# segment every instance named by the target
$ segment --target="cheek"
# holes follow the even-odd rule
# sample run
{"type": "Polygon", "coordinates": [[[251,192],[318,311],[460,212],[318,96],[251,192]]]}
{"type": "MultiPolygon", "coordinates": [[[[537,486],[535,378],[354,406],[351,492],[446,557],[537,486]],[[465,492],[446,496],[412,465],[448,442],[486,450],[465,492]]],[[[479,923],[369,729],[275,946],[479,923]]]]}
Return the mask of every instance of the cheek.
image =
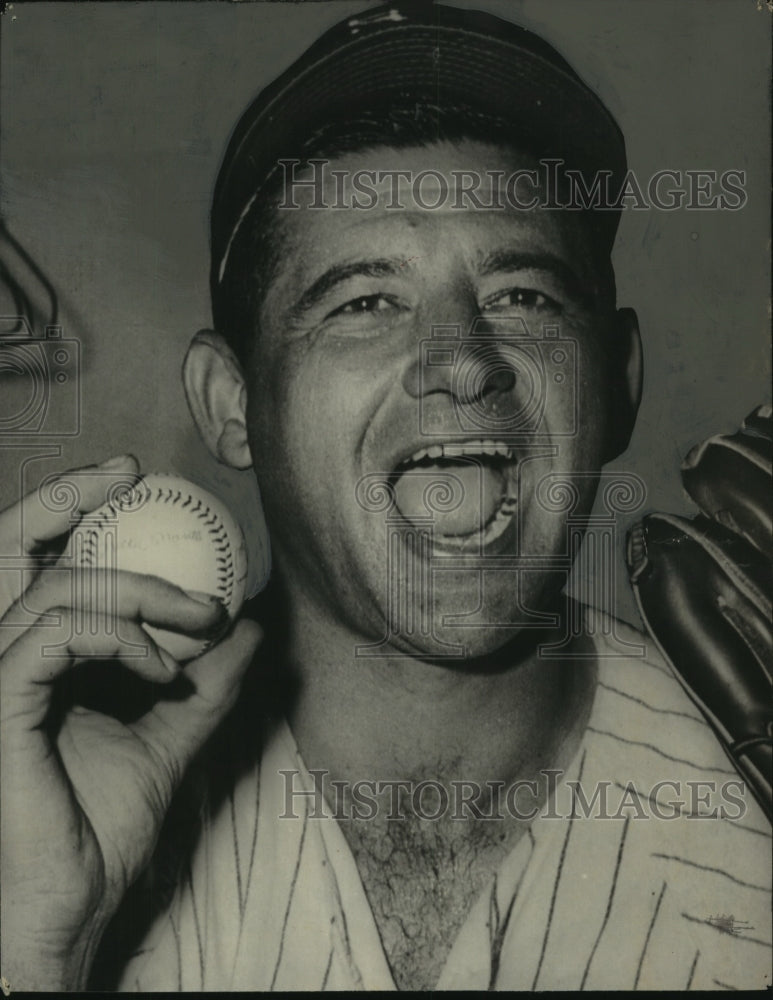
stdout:
{"type": "Polygon", "coordinates": [[[603,440],[607,430],[609,415],[610,368],[608,355],[602,335],[596,334],[578,339],[577,394],[576,404],[577,408],[578,442],[589,453],[589,457],[602,447],[603,440]]]}
{"type": "Polygon", "coordinates": [[[360,417],[358,409],[362,398],[358,382],[336,358],[321,355],[300,345],[287,344],[269,356],[257,359],[251,377],[247,412],[248,426],[257,476],[272,474],[284,480],[315,484],[316,490],[325,491],[325,474],[339,466],[346,446],[350,453],[360,417]]]}
{"type": "Polygon", "coordinates": [[[602,338],[592,332],[574,330],[573,335],[576,360],[571,391],[557,392],[551,417],[554,429],[561,428],[551,442],[550,452],[524,463],[521,483],[524,520],[521,547],[526,554],[563,549],[568,516],[582,517],[590,512],[596,491],[599,472],[604,462],[608,424],[608,361],[602,338]],[[572,433],[564,433],[571,425],[572,433]]]}
{"type": "Polygon", "coordinates": [[[261,489],[270,476],[275,477],[280,470],[292,468],[289,459],[289,441],[294,435],[292,423],[298,418],[298,408],[292,404],[293,382],[287,365],[275,362],[270,356],[257,352],[250,371],[247,409],[246,413],[249,439],[254,467],[261,489]]]}

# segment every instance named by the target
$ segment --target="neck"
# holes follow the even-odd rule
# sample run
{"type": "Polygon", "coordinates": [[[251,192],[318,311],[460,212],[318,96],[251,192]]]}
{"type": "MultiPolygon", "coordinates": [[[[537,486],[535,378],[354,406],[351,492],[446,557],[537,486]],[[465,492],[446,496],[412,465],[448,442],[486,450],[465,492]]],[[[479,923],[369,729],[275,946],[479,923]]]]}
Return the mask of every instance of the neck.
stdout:
{"type": "Polygon", "coordinates": [[[458,778],[478,781],[534,779],[541,769],[567,766],[582,734],[595,687],[595,665],[581,637],[561,660],[541,658],[536,646],[564,634],[560,628],[527,641],[517,638],[483,661],[429,661],[392,651],[377,657],[357,656],[354,648],[369,641],[329,618],[318,608],[300,601],[284,626],[285,644],[275,651],[275,664],[291,682],[285,711],[307,768],[324,770],[335,780],[349,781],[431,777],[443,781],[458,778]]]}

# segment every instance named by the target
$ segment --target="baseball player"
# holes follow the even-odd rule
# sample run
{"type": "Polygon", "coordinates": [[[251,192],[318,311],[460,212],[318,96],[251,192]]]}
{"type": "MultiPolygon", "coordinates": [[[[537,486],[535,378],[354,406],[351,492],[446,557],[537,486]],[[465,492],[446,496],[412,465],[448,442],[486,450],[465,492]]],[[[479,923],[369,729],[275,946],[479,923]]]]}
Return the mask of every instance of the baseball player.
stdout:
{"type": "MultiPolygon", "coordinates": [[[[564,596],[571,527],[588,523],[603,467],[627,448],[641,393],[641,350],[636,314],[617,305],[610,256],[621,208],[614,196],[627,173],[624,139],[607,109],[557,52],[527,30],[484,13],[414,3],[378,8],[338,24],[256,98],[234,130],[215,189],[212,216],[213,329],[196,335],[183,366],[187,399],[203,439],[220,463],[255,470],[271,535],[274,569],[266,592],[213,649],[182,667],[147,641],[141,622],[203,636],[222,632],[223,608],[157,579],[121,573],[116,631],[149,647],[149,657],[112,666],[138,675],[146,700],[106,713],[69,681],[85,656],[118,657],[115,620],[78,635],[68,625],[90,596],[72,593],[54,565],[69,524],[32,494],[21,502],[29,578],[4,582],[2,612],[3,974],[15,987],[60,990],[96,983],[126,989],[508,989],[759,988],[770,982],[770,504],[771,410],[758,407],[737,434],[714,439],[688,456],[683,479],[701,511],[693,521],[652,514],[627,542],[632,580],[650,636],[564,596]],[[610,183],[611,203],[566,204],[580,182],[586,195],[602,175],[610,183]],[[28,606],[59,614],[53,630],[24,617],[28,606]],[[61,656],[42,655],[61,629],[61,656]]],[[[136,459],[126,455],[80,473],[83,513],[102,503],[105,477],[139,477],[136,459]]],[[[15,551],[20,511],[8,510],[0,521],[0,551],[15,551]]]]}

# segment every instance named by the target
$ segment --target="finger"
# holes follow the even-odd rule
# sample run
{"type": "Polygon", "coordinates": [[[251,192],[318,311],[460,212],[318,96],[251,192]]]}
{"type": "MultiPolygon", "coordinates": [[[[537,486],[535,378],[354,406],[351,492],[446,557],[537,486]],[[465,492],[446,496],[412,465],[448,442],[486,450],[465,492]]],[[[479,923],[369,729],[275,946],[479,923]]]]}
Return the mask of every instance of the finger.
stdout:
{"type": "Polygon", "coordinates": [[[773,407],[768,404],[762,404],[746,417],[743,423],[743,428],[753,433],[755,432],[768,437],[769,439],[773,438],[773,407]]]}
{"type": "Polygon", "coordinates": [[[133,673],[148,681],[165,684],[179,674],[180,666],[166,651],[159,648],[137,622],[121,618],[98,617],[88,631],[83,631],[71,608],[54,609],[59,622],[55,628],[47,624],[28,629],[12,643],[3,657],[0,673],[0,705],[5,738],[18,722],[16,729],[21,738],[32,732],[44,722],[49,708],[52,684],[76,662],[84,659],[117,660],[133,673]]]}
{"type": "Polygon", "coordinates": [[[219,644],[186,666],[185,677],[190,693],[186,699],[160,700],[152,710],[131,726],[132,730],[163,759],[168,773],[182,775],[195,754],[234,704],[238,696],[243,678],[263,637],[263,633],[257,623],[243,618],[219,644]]]}
{"type": "Polygon", "coordinates": [[[47,479],[38,487],[0,515],[0,553],[7,555],[29,554],[35,551],[42,543],[58,537],[72,528],[82,514],[95,510],[106,502],[114,489],[123,485],[132,486],[139,477],[139,467],[136,459],[130,454],[109,459],[100,465],[69,471],[47,479]]]}
{"type": "Polygon", "coordinates": [[[16,639],[19,630],[40,619],[51,607],[66,607],[78,611],[84,622],[96,616],[117,616],[197,636],[217,635],[227,622],[227,611],[216,596],[200,594],[193,596],[175,585],[158,577],[124,571],[63,567],[43,571],[0,621],[0,626],[13,623],[14,628],[0,627],[0,654],[16,639]]]}
{"type": "Polygon", "coordinates": [[[750,598],[739,590],[727,569],[701,540],[690,522],[667,515],[651,515],[632,533],[629,542],[629,564],[633,568],[632,582],[640,611],[656,643],[673,666],[678,677],[727,747],[739,740],[768,736],[771,687],[765,668],[770,648],[770,622],[750,598]]]}
{"type": "Polygon", "coordinates": [[[769,558],[773,557],[773,443],[771,439],[769,409],[761,407],[746,419],[743,429],[733,435],[714,437],[693,449],[686,458],[682,468],[682,476],[686,491],[706,514],[745,536],[769,558]]]}

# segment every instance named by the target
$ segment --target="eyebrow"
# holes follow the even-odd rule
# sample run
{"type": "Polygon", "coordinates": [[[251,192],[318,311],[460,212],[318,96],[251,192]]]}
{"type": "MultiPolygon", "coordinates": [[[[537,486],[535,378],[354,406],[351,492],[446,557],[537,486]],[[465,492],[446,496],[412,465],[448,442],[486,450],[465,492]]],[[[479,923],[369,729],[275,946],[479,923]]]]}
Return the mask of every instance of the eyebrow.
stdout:
{"type": "MultiPolygon", "coordinates": [[[[531,270],[543,271],[552,274],[565,289],[568,295],[584,307],[592,307],[596,299],[595,289],[588,293],[576,272],[560,257],[549,253],[531,253],[508,249],[502,249],[482,256],[478,262],[478,273],[484,275],[531,270]]],[[[292,309],[292,316],[298,317],[316,306],[333,287],[351,278],[361,276],[373,278],[391,277],[404,274],[409,262],[400,258],[376,258],[331,266],[301,296],[292,309]]]]}
{"type": "Polygon", "coordinates": [[[483,276],[493,274],[533,270],[546,272],[554,276],[566,291],[569,296],[583,306],[590,308],[595,304],[597,296],[595,286],[589,290],[573,268],[561,258],[551,253],[532,253],[504,248],[482,256],[478,262],[478,272],[483,276]]]}
{"type": "Polygon", "coordinates": [[[358,261],[346,264],[334,265],[323,273],[302,295],[292,309],[293,315],[297,316],[302,314],[318,304],[335,285],[354,277],[362,276],[374,278],[389,277],[404,273],[407,261],[394,258],[377,258],[375,259],[358,261]]]}

